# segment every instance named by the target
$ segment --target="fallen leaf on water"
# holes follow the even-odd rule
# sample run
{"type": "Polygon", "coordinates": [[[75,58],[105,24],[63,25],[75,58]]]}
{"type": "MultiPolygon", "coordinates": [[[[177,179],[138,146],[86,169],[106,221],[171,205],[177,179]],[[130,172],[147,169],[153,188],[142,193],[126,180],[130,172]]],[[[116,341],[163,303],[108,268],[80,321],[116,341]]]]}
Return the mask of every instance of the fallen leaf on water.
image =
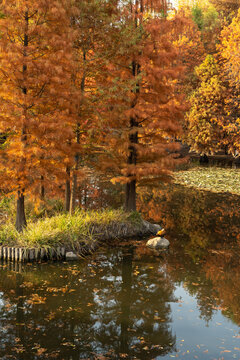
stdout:
{"type": "Polygon", "coordinates": [[[48,350],[44,348],[39,348],[37,351],[37,355],[39,356],[46,352],[48,350]]]}
{"type": "Polygon", "coordinates": [[[46,299],[46,297],[39,296],[38,294],[32,294],[31,298],[25,302],[27,302],[27,303],[32,305],[35,304],[41,304],[45,303],[46,299]]]}

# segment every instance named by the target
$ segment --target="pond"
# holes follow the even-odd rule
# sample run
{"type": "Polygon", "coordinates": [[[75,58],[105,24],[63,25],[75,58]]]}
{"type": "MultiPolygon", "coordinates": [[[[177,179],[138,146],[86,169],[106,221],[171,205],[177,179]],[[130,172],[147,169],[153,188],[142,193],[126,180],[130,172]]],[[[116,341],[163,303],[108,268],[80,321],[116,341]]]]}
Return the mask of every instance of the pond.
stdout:
{"type": "Polygon", "coordinates": [[[0,264],[0,358],[24,360],[39,359],[170,359],[240,359],[240,297],[239,204],[239,198],[225,194],[213,194],[187,189],[180,186],[172,186],[166,190],[142,192],[141,201],[139,205],[146,216],[155,220],[160,216],[167,230],[167,236],[171,242],[171,247],[168,252],[157,255],[146,249],[143,241],[122,242],[118,247],[102,247],[92,256],[77,263],[19,264],[0,264]]]}

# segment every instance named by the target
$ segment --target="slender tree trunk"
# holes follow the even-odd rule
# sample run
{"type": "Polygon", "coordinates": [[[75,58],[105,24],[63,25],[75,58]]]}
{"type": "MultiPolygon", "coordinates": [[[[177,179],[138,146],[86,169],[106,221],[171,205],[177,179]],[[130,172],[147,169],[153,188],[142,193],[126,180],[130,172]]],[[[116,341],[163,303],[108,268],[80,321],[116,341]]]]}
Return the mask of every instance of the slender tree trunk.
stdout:
{"type": "Polygon", "coordinates": [[[71,193],[70,206],[69,205],[70,209],[70,214],[73,214],[76,206],[76,201],[77,185],[77,175],[76,172],[73,176],[72,187],[71,193]]]}
{"type": "MultiPolygon", "coordinates": [[[[24,228],[27,225],[25,213],[25,204],[24,191],[22,190],[17,192],[18,193],[16,219],[15,228],[16,226],[17,231],[22,232],[24,228]]],[[[23,52],[24,57],[27,58],[27,49],[29,45],[28,31],[29,23],[29,16],[28,11],[26,11],[24,16],[25,22],[24,43],[23,42],[24,47],[23,52]]],[[[27,145],[27,122],[26,124],[27,116],[27,105],[25,105],[24,108],[23,112],[23,116],[22,131],[21,140],[24,146],[25,149],[27,145]]],[[[23,63],[23,78],[25,81],[27,71],[27,67],[26,63],[23,63]]],[[[23,171],[26,163],[26,159],[24,155],[22,161],[22,171],[23,171]]],[[[27,94],[27,89],[25,85],[22,90],[24,96],[28,95],[27,94]]]]}
{"type": "Polygon", "coordinates": [[[84,191],[84,206],[86,210],[87,204],[88,194],[87,189],[87,185],[85,182],[84,191]]]}
{"type": "MultiPolygon", "coordinates": [[[[72,189],[71,193],[70,206],[70,214],[73,214],[76,206],[76,199],[78,182],[78,178],[77,173],[79,165],[79,154],[77,153],[75,157],[75,172],[73,175],[72,189]]],[[[78,145],[80,142],[80,134],[79,129],[80,125],[78,122],[77,127],[77,133],[76,137],[77,143],[78,145]]]]}
{"type": "Polygon", "coordinates": [[[41,181],[40,196],[42,201],[44,201],[45,197],[45,188],[43,183],[44,179],[43,175],[42,177],[41,175],[41,181]]]}
{"type": "MultiPolygon", "coordinates": [[[[70,212],[72,215],[74,211],[76,206],[76,197],[78,182],[77,172],[79,167],[79,153],[77,153],[75,157],[75,171],[76,171],[73,176],[72,190],[71,194],[70,207],[70,212]]],[[[84,71],[81,82],[81,92],[83,97],[84,97],[85,87],[85,83],[86,75],[85,71],[84,71]]],[[[80,144],[80,123],[77,123],[76,134],[76,140],[77,144],[80,144]]],[[[83,51],[83,62],[86,63],[86,53],[87,52],[83,51]]]]}
{"type": "MultiPolygon", "coordinates": [[[[136,211],[136,181],[135,179],[131,179],[126,185],[125,192],[125,210],[129,212],[132,211],[136,211]]],[[[130,142],[129,151],[129,155],[127,161],[128,165],[136,165],[137,163],[137,154],[136,145],[138,142],[138,132],[136,131],[134,132],[129,137],[130,142]]],[[[130,125],[131,123],[131,128],[133,128],[138,127],[138,123],[134,120],[136,119],[131,118],[130,125]]],[[[131,175],[128,176],[131,177],[131,175]]]]}
{"type": "Polygon", "coordinates": [[[70,176],[70,167],[67,167],[66,170],[67,176],[65,188],[65,211],[69,212],[70,208],[71,191],[70,176]]]}
{"type": "MultiPolygon", "coordinates": [[[[130,120],[130,126],[129,145],[129,153],[127,161],[127,165],[135,165],[136,167],[137,161],[137,151],[136,146],[138,143],[139,138],[138,137],[138,133],[137,129],[139,125],[136,119],[132,117],[130,120]]],[[[126,184],[125,193],[125,211],[136,211],[136,179],[132,179],[126,184]]],[[[140,74],[140,65],[134,61],[132,63],[132,74],[134,78],[140,74]]],[[[140,87],[139,83],[136,83],[136,88],[134,91],[136,95],[135,99],[132,104],[132,108],[134,108],[136,104],[139,92],[140,92],[140,87]]],[[[138,26],[136,22],[136,27],[138,26]]],[[[131,177],[131,174],[128,176],[131,177]]]]}
{"type": "Polygon", "coordinates": [[[25,198],[22,192],[19,191],[18,193],[17,206],[16,221],[15,226],[17,230],[17,231],[22,232],[23,230],[27,225],[25,214],[25,198]]]}

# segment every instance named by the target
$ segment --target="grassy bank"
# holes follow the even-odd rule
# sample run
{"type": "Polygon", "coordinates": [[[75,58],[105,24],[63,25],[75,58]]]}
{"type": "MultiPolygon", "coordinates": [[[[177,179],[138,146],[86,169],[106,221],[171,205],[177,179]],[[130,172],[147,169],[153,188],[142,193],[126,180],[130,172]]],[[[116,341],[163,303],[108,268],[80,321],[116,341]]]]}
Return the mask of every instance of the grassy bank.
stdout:
{"type": "Polygon", "coordinates": [[[133,235],[139,231],[142,231],[143,224],[140,215],[136,213],[127,214],[121,210],[105,210],[103,211],[78,211],[72,216],[64,213],[60,213],[54,216],[41,219],[29,222],[27,227],[20,235],[16,230],[13,224],[10,220],[1,226],[0,231],[0,243],[5,246],[36,247],[51,247],[64,246],[69,249],[76,249],[83,244],[89,244],[97,239],[106,240],[124,236],[133,235]]]}
{"type": "Polygon", "coordinates": [[[175,172],[174,177],[174,182],[185,186],[197,188],[214,192],[228,192],[234,194],[240,195],[240,169],[236,169],[213,167],[191,167],[187,170],[175,172]]]}

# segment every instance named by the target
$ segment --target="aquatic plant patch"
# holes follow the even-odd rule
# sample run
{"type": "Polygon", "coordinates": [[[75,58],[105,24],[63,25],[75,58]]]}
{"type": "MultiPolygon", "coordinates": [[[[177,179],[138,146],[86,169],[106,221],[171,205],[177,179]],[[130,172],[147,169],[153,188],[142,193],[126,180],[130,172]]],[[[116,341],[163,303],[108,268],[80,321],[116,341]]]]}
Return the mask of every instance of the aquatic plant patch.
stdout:
{"type": "Polygon", "coordinates": [[[227,192],[235,194],[240,195],[240,169],[221,168],[215,167],[195,167],[188,170],[182,171],[178,171],[174,173],[174,183],[197,188],[214,192],[227,192]]]}

